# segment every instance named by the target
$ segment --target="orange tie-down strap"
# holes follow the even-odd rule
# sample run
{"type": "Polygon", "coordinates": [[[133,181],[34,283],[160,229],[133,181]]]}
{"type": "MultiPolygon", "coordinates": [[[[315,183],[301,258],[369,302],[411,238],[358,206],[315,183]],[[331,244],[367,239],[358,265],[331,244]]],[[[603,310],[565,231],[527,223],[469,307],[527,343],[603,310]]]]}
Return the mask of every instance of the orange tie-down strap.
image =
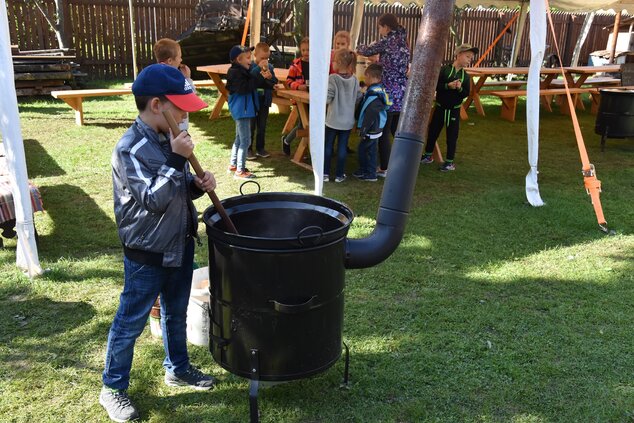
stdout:
{"type": "MultiPolygon", "coordinates": [[[[608,233],[607,223],[604,216],[600,199],[601,186],[601,182],[597,179],[594,165],[590,163],[578,120],[575,105],[570,92],[567,80],[565,77],[564,70],[560,62],[560,68],[563,78],[568,104],[571,112],[571,116],[582,165],[582,172],[584,179],[584,186],[587,192],[590,196],[598,223],[601,230],[608,233]]],[[[549,0],[544,0],[545,2],[549,25],[553,38],[553,42],[557,51],[558,57],[562,57],[560,53],[550,10],[549,0]]]]}

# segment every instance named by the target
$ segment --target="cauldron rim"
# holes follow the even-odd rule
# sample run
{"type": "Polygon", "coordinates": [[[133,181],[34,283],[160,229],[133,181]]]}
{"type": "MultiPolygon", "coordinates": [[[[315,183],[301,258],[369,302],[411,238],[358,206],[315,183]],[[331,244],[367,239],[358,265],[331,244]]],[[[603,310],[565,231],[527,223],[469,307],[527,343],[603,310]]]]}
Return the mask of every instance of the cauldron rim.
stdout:
{"type": "MultiPolygon", "coordinates": [[[[203,215],[203,220],[206,226],[208,236],[216,241],[224,242],[228,244],[252,248],[275,249],[301,249],[327,244],[346,236],[354,217],[352,210],[342,202],[325,197],[302,193],[276,192],[266,192],[229,197],[221,201],[229,217],[234,214],[267,208],[274,204],[277,208],[292,208],[310,211],[314,211],[327,215],[339,221],[339,227],[316,234],[303,235],[299,241],[298,236],[270,237],[229,233],[217,225],[222,225],[221,217],[213,205],[207,208],[203,215]]],[[[240,227],[236,228],[240,233],[240,227]]]]}

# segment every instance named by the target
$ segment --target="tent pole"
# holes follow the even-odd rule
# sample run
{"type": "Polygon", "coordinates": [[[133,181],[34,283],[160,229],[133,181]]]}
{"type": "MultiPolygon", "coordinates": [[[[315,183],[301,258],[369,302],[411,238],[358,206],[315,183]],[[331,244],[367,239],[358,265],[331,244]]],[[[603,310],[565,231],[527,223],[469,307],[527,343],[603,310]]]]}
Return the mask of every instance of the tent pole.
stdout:
{"type": "Polygon", "coordinates": [[[355,0],[355,4],[354,9],[353,16],[350,33],[351,39],[351,49],[355,51],[358,44],[358,40],[360,33],[363,18],[364,14],[364,0],[355,0]]]}
{"type": "Polygon", "coordinates": [[[621,17],[622,12],[620,10],[615,16],[615,20],[612,40],[610,50],[610,54],[608,63],[610,64],[614,64],[615,60],[616,48],[618,36],[621,17]]]}
{"type": "Polygon", "coordinates": [[[518,28],[515,34],[515,38],[512,52],[511,57],[511,61],[510,66],[512,67],[516,66],[516,64],[518,57],[518,53],[520,49],[523,37],[523,33],[525,28],[526,20],[528,14],[528,10],[526,2],[522,2],[520,6],[519,17],[518,28]]]}
{"type": "Polygon", "coordinates": [[[262,0],[254,0],[253,5],[251,9],[252,17],[251,15],[250,35],[251,33],[250,42],[250,46],[255,47],[260,41],[261,37],[262,15],[262,0]]]}
{"type": "Polygon", "coordinates": [[[129,18],[130,22],[131,40],[132,59],[133,65],[133,75],[135,80],[136,80],[138,73],[137,61],[136,52],[136,43],[135,30],[134,17],[133,4],[133,0],[129,0],[129,18]]]}
{"type": "Polygon", "coordinates": [[[574,50],[572,59],[571,66],[577,66],[579,59],[582,47],[586,39],[589,32],[596,13],[597,12],[593,11],[585,15],[584,22],[574,50]]]}

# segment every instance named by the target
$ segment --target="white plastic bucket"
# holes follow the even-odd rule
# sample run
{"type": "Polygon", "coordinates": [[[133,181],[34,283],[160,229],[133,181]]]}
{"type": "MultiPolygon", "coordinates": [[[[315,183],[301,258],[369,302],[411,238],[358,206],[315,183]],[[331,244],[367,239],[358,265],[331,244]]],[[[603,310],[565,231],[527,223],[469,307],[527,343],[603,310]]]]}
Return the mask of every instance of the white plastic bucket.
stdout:
{"type": "Polygon", "coordinates": [[[208,266],[203,268],[195,269],[193,273],[191,290],[187,313],[187,338],[190,343],[201,346],[208,346],[209,342],[209,333],[210,323],[209,310],[210,306],[209,283],[209,277],[208,266]]]}

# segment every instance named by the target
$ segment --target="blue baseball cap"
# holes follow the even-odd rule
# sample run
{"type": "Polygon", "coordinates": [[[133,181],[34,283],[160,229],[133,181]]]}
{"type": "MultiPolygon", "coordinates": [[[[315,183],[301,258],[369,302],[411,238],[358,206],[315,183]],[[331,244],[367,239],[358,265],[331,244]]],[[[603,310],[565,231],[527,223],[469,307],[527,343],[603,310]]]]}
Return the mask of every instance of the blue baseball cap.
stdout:
{"type": "Polygon", "coordinates": [[[230,62],[233,62],[240,54],[253,51],[255,47],[248,47],[240,45],[236,45],[231,48],[229,55],[230,62]]]}
{"type": "Polygon", "coordinates": [[[132,85],[132,91],[135,96],[164,96],[177,107],[187,112],[194,112],[205,108],[209,105],[194,93],[193,88],[181,72],[181,71],[171,66],[164,64],[152,64],[141,71],[132,85]]]}

